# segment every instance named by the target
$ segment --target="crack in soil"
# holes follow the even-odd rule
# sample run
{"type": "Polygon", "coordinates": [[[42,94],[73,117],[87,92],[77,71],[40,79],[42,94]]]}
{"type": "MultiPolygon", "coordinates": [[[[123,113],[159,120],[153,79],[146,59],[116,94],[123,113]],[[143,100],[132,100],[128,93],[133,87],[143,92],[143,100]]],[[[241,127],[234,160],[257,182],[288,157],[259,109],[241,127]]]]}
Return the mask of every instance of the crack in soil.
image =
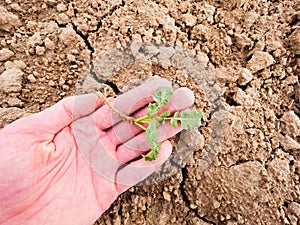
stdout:
{"type": "Polygon", "coordinates": [[[115,94],[117,95],[121,93],[119,89],[116,84],[107,80],[99,79],[99,78],[94,70],[93,58],[93,54],[95,51],[95,50],[90,42],[88,38],[88,34],[83,34],[73,22],[71,22],[73,30],[77,33],[76,34],[80,36],[84,41],[87,47],[90,52],[90,63],[89,72],[98,83],[103,83],[111,87],[115,94]]]}
{"type": "Polygon", "coordinates": [[[102,26],[103,25],[102,21],[106,19],[107,17],[111,16],[114,12],[120,8],[125,6],[126,2],[125,4],[125,0],[122,0],[121,4],[117,5],[116,5],[113,7],[99,19],[97,26],[95,30],[87,31],[93,33],[98,32],[98,31],[102,26]]]}
{"type": "Polygon", "coordinates": [[[185,191],[185,189],[184,187],[188,173],[188,171],[186,167],[185,167],[181,169],[182,175],[182,180],[179,187],[180,192],[182,196],[184,202],[189,209],[185,217],[187,217],[188,216],[190,212],[192,212],[200,219],[207,223],[209,223],[213,225],[215,225],[217,224],[212,221],[211,221],[204,217],[199,215],[197,209],[194,209],[190,208],[190,205],[191,203],[185,191]]]}
{"type": "Polygon", "coordinates": [[[90,43],[88,39],[88,35],[84,35],[72,21],[71,23],[73,28],[76,33],[77,34],[83,39],[86,45],[90,51],[91,52],[90,56],[91,54],[91,59],[92,61],[93,54],[95,51],[91,44],[90,43]]]}
{"type": "Polygon", "coordinates": [[[233,164],[228,167],[229,170],[232,166],[233,167],[244,164],[250,162],[255,162],[256,161],[260,163],[260,164],[262,163],[258,160],[253,160],[242,159],[238,160],[233,164]]]}
{"type": "Polygon", "coordinates": [[[112,88],[112,89],[116,95],[122,94],[122,93],[119,89],[116,84],[108,80],[100,79],[97,75],[97,74],[94,70],[94,64],[91,59],[90,65],[90,69],[89,71],[90,73],[97,82],[100,83],[105,84],[112,88]]]}

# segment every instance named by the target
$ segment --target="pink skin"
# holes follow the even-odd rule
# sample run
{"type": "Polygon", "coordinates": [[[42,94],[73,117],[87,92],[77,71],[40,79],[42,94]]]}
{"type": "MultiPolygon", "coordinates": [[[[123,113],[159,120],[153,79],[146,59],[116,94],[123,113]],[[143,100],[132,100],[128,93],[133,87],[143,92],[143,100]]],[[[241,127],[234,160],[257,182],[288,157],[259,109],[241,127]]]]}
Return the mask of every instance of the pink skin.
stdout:
{"type": "MultiPolygon", "coordinates": [[[[122,121],[100,100],[93,94],[69,97],[42,112],[17,120],[0,131],[0,224],[73,224],[92,224],[115,200],[124,191],[143,180],[156,170],[171,155],[172,147],[167,139],[181,131],[181,127],[174,129],[168,124],[160,128],[161,138],[161,151],[158,158],[151,162],[140,159],[134,161],[124,167],[124,163],[132,160],[149,150],[148,144],[145,138],[145,133],[141,129],[126,121],[122,121]]],[[[152,95],[159,86],[171,86],[166,79],[157,79],[146,83],[120,96],[114,100],[115,107],[126,114],[136,116],[146,115],[147,111],[145,105],[152,101],[152,95]]],[[[193,94],[189,89],[181,88],[176,90],[167,109],[172,111],[185,109],[191,106],[195,100],[193,94]]]]}

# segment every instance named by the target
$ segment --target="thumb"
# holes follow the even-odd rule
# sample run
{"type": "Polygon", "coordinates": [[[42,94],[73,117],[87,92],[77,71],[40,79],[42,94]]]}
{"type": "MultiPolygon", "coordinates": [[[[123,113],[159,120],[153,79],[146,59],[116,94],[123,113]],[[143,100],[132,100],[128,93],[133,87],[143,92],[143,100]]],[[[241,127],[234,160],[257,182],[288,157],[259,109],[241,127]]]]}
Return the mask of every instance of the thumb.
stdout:
{"type": "Polygon", "coordinates": [[[25,130],[27,129],[34,130],[37,132],[46,132],[50,134],[56,134],[65,127],[71,124],[75,120],[88,115],[92,113],[97,109],[103,104],[103,100],[101,100],[94,94],[87,94],[83,95],[80,95],[68,97],[60,101],[54,105],[40,112],[21,119],[16,121],[7,127],[16,127],[21,128],[25,130]]]}
{"type": "Polygon", "coordinates": [[[172,146],[170,142],[169,141],[165,141],[161,143],[161,149],[159,154],[156,160],[152,161],[147,161],[143,158],[134,162],[131,163],[123,168],[119,171],[118,172],[116,176],[116,186],[119,194],[120,194],[125,191],[132,186],[142,181],[154,172],[170,157],[172,150],[172,146]]]}

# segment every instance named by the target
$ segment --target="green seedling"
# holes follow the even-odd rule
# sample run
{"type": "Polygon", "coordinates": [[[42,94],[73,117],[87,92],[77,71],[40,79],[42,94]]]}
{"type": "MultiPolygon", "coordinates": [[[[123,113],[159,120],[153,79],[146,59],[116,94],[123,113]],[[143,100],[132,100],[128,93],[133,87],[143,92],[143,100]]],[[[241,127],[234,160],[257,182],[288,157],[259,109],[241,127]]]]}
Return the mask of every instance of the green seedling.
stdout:
{"type": "Polygon", "coordinates": [[[145,160],[152,161],[156,159],[160,151],[161,146],[159,140],[159,124],[165,124],[168,120],[173,128],[175,128],[180,124],[183,129],[195,128],[200,127],[203,115],[201,111],[197,110],[178,112],[176,112],[172,115],[171,111],[163,111],[161,107],[168,105],[174,91],[171,87],[159,87],[153,95],[153,103],[148,103],[148,111],[147,115],[137,118],[125,115],[113,107],[106,98],[102,96],[106,104],[117,114],[122,118],[129,121],[144,130],[151,149],[149,153],[143,156],[145,160]]]}

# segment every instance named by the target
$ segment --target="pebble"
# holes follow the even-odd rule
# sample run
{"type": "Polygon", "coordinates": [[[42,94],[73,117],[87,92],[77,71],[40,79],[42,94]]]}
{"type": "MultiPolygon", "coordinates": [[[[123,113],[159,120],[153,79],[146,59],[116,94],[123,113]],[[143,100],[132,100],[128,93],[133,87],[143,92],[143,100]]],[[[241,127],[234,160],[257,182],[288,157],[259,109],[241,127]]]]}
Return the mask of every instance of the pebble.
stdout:
{"type": "Polygon", "coordinates": [[[13,52],[7,48],[2,48],[0,51],[0,61],[5,61],[12,57],[14,54],[14,52],[13,52]]]}
{"type": "Polygon", "coordinates": [[[25,115],[26,113],[21,109],[16,107],[2,108],[0,106],[0,119],[1,117],[0,124],[0,128],[1,128],[12,122],[17,119],[25,115]]]}
{"type": "Polygon", "coordinates": [[[29,46],[33,46],[42,44],[42,40],[41,36],[39,32],[37,32],[29,38],[27,42],[27,43],[29,46]]]}
{"type": "Polygon", "coordinates": [[[67,58],[69,62],[76,62],[76,57],[75,56],[71,54],[67,54],[67,58]]]}
{"type": "Polygon", "coordinates": [[[171,201],[171,195],[167,192],[163,191],[163,196],[165,200],[170,201],[171,201]]]}
{"type": "Polygon", "coordinates": [[[295,54],[300,54],[300,29],[295,29],[292,34],[288,37],[288,40],[290,44],[291,48],[295,54]]]}
{"type": "Polygon", "coordinates": [[[47,37],[46,37],[44,41],[45,47],[50,50],[54,50],[55,49],[55,45],[54,42],[47,37]]]}
{"type": "Polygon", "coordinates": [[[284,113],[280,121],[281,121],[281,128],[284,133],[290,135],[291,137],[295,137],[300,136],[300,118],[296,115],[294,111],[289,111],[284,113]]]}
{"type": "Polygon", "coordinates": [[[216,200],[213,200],[212,203],[214,209],[216,209],[220,207],[220,203],[216,200]]]}
{"type": "Polygon", "coordinates": [[[247,84],[252,80],[253,80],[253,76],[251,72],[246,68],[242,68],[242,69],[239,75],[240,75],[238,79],[238,84],[243,86],[247,84]]]}
{"type": "Polygon", "coordinates": [[[205,3],[204,2],[203,9],[204,13],[206,17],[206,20],[211,24],[215,23],[214,22],[215,7],[209,4],[205,3]]]}
{"type": "Polygon", "coordinates": [[[72,28],[68,27],[67,28],[63,28],[59,36],[60,41],[64,43],[66,45],[68,45],[76,41],[77,37],[77,34],[76,33],[72,28]]]}
{"type": "Polygon", "coordinates": [[[249,106],[253,105],[253,98],[252,100],[251,96],[247,95],[242,89],[238,88],[237,89],[234,95],[233,96],[233,100],[238,104],[244,106],[249,106]]]}
{"type": "Polygon", "coordinates": [[[289,211],[296,215],[299,219],[300,217],[300,204],[295,202],[291,202],[288,206],[289,211]]]}
{"type": "Polygon", "coordinates": [[[2,90],[7,93],[12,92],[17,92],[21,90],[22,88],[22,81],[23,73],[20,69],[14,68],[10,68],[12,69],[5,70],[0,76],[0,90],[2,90]]]}
{"type": "Polygon", "coordinates": [[[282,136],[284,135],[279,135],[279,139],[280,143],[285,150],[295,150],[299,151],[300,149],[300,144],[295,140],[288,135],[282,136]]]}
{"type": "Polygon", "coordinates": [[[20,11],[20,12],[24,11],[21,6],[17,3],[14,3],[10,5],[11,8],[16,11],[20,11]]]}
{"type": "Polygon", "coordinates": [[[190,204],[190,208],[192,209],[196,209],[198,206],[195,204],[190,204]]]}
{"type": "Polygon", "coordinates": [[[45,48],[40,46],[36,46],[36,54],[40,56],[44,55],[45,51],[45,48]]]}
{"type": "Polygon", "coordinates": [[[7,32],[11,31],[12,33],[11,29],[19,26],[20,24],[20,22],[18,18],[15,14],[8,12],[5,8],[0,6],[0,30],[9,31],[7,32]]]}
{"type": "Polygon", "coordinates": [[[50,80],[48,84],[50,85],[48,86],[54,87],[55,86],[55,82],[51,80],[51,82],[50,80]]]}
{"type": "Polygon", "coordinates": [[[252,56],[247,65],[248,69],[253,73],[255,73],[261,70],[266,68],[274,63],[275,61],[273,57],[273,56],[266,52],[260,51],[256,51],[252,56]]]}
{"type": "Polygon", "coordinates": [[[23,102],[19,99],[14,97],[10,97],[6,99],[6,101],[9,107],[19,107],[23,106],[23,102]]]}
{"type": "Polygon", "coordinates": [[[298,83],[299,79],[297,75],[292,75],[294,76],[288,76],[285,81],[287,85],[289,85],[293,84],[298,83]]]}
{"type": "Polygon", "coordinates": [[[65,4],[61,3],[56,6],[58,7],[56,7],[58,12],[62,12],[67,11],[67,8],[65,4]]]}
{"type": "Polygon", "coordinates": [[[197,18],[191,14],[189,13],[185,13],[187,14],[183,14],[181,18],[186,25],[186,26],[193,27],[195,24],[196,26],[197,20],[197,18]]]}
{"type": "Polygon", "coordinates": [[[268,166],[268,173],[272,174],[275,177],[280,181],[287,181],[289,177],[290,171],[289,164],[289,160],[285,159],[282,159],[276,158],[272,160],[268,166]]]}
{"type": "Polygon", "coordinates": [[[27,65],[21,60],[14,60],[13,62],[11,61],[6,61],[4,65],[6,70],[13,68],[17,68],[22,70],[26,68],[27,65]]]}
{"type": "Polygon", "coordinates": [[[69,16],[65,13],[60,13],[56,18],[57,22],[60,24],[67,24],[70,20],[69,16]]]}
{"type": "Polygon", "coordinates": [[[33,74],[29,74],[27,77],[28,80],[32,83],[36,82],[36,79],[34,75],[33,74]]]}

